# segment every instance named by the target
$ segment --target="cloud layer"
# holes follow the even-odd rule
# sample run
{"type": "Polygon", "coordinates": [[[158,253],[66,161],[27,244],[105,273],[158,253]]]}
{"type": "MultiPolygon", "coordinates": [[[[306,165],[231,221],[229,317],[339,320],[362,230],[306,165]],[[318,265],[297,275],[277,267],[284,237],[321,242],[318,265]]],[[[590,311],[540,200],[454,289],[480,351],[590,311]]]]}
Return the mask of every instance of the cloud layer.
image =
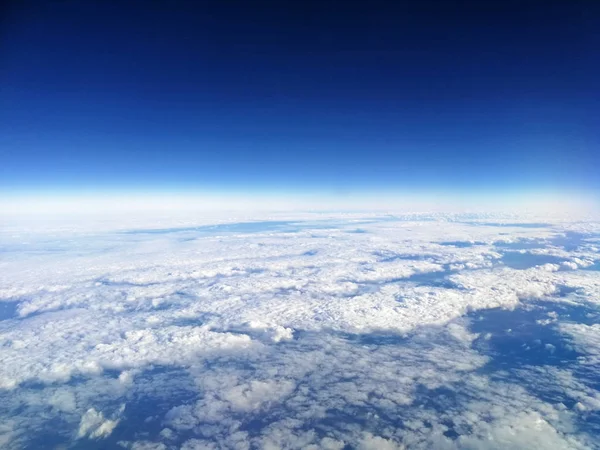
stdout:
{"type": "Polygon", "coordinates": [[[439,215],[377,216],[355,215],[318,217],[314,215],[240,224],[162,227],[84,233],[66,230],[19,232],[8,228],[1,233],[4,258],[0,264],[0,416],[0,445],[18,449],[42,442],[83,446],[101,442],[104,448],[269,449],[281,448],[368,449],[403,448],[594,448],[600,432],[598,379],[592,374],[599,369],[598,306],[600,299],[600,223],[510,217],[439,215]]]}

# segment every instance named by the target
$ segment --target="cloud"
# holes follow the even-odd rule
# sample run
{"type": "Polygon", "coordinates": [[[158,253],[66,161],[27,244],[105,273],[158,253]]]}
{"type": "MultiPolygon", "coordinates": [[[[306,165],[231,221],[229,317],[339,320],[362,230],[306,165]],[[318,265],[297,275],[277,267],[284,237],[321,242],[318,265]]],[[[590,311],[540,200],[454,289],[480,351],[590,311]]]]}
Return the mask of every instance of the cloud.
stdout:
{"type": "Polygon", "coordinates": [[[89,438],[94,439],[105,438],[109,436],[120,422],[119,416],[125,410],[125,405],[121,405],[123,406],[114,414],[115,418],[111,420],[105,418],[102,412],[97,411],[93,408],[88,409],[82,417],[79,425],[79,429],[77,434],[77,438],[89,437],[89,438]]]}
{"type": "MultiPolygon", "coordinates": [[[[339,449],[349,445],[359,448],[584,448],[592,442],[587,431],[576,427],[598,408],[598,394],[579,369],[600,366],[600,341],[596,324],[575,323],[558,313],[542,314],[532,322],[564,337],[581,359],[564,369],[523,365],[508,371],[493,368],[491,347],[500,334],[499,330],[472,331],[478,313],[496,308],[531,311],[545,303],[583,307],[600,300],[599,271],[587,270],[585,264],[598,258],[594,245],[579,245],[575,250],[551,244],[553,236],[573,232],[598,233],[598,224],[561,222],[535,227],[520,227],[513,216],[506,226],[487,216],[479,222],[459,216],[417,215],[387,219],[358,215],[303,223],[292,230],[276,231],[267,225],[254,231],[199,233],[185,223],[182,230],[152,233],[32,234],[26,238],[1,234],[15,249],[0,265],[0,301],[18,302],[17,314],[0,321],[0,418],[0,441],[8,448],[25,447],[33,438],[55,433],[68,444],[73,439],[102,439],[107,447],[143,448],[312,448],[339,449]],[[517,269],[500,264],[505,249],[495,244],[533,240],[545,243],[536,255],[552,255],[565,262],[517,269]],[[121,424],[133,420],[126,437],[113,431],[121,424]],[[554,396],[552,401],[530,387],[537,383],[554,396]],[[48,418],[60,418],[61,429],[52,430],[48,418]],[[476,243],[470,246],[440,245],[452,241],[476,243]],[[569,406],[553,400],[565,397],[569,406]],[[126,402],[128,414],[117,406],[126,402]],[[365,233],[350,233],[359,226],[365,233]]],[[[539,346],[557,358],[565,348],[553,341],[539,346]]]]}
{"type": "Polygon", "coordinates": [[[581,363],[592,366],[600,365],[600,324],[597,323],[590,325],[578,323],[565,323],[559,325],[561,331],[571,337],[573,345],[583,355],[581,363]]]}
{"type": "Polygon", "coordinates": [[[376,436],[370,433],[365,433],[359,440],[357,443],[357,448],[361,450],[399,450],[405,447],[391,440],[376,436]]]}

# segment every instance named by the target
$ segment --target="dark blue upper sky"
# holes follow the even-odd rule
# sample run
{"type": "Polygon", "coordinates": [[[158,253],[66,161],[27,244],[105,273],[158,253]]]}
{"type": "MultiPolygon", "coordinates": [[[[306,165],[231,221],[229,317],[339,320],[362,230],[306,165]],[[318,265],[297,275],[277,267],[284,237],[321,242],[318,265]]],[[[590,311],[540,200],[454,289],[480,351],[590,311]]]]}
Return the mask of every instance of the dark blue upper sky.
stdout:
{"type": "Polygon", "coordinates": [[[75,1],[46,2],[15,1],[2,13],[0,59],[0,118],[1,186],[13,192],[41,189],[275,189],[440,189],[599,188],[600,142],[600,1],[432,1],[336,2],[75,1]]]}

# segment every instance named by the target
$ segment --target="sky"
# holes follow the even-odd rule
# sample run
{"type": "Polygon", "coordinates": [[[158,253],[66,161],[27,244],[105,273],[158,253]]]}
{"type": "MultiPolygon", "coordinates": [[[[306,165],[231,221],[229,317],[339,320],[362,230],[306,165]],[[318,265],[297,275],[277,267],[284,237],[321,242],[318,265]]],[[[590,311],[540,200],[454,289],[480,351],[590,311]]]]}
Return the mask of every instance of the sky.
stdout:
{"type": "Polygon", "coordinates": [[[587,1],[550,2],[446,2],[442,1],[366,2],[188,2],[12,1],[2,15],[0,57],[0,187],[5,196],[140,192],[280,193],[343,194],[350,192],[422,193],[577,192],[599,193],[600,95],[600,3],[587,1]]]}

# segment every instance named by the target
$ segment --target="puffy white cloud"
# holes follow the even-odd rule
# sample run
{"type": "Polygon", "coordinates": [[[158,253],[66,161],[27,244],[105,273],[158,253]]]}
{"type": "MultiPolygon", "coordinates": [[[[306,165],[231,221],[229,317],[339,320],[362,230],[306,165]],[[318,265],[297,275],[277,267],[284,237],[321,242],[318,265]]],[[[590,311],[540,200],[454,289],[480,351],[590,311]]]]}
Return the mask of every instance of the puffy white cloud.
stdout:
{"type": "Polygon", "coordinates": [[[525,450],[535,448],[568,449],[580,448],[585,449],[585,445],[559,432],[554,428],[537,412],[520,412],[511,417],[504,417],[500,420],[489,424],[483,422],[473,435],[459,437],[456,447],[467,449],[495,449],[500,450],[509,448],[525,450]]]}
{"type": "Polygon", "coordinates": [[[597,323],[590,325],[578,323],[565,323],[560,325],[561,331],[571,336],[575,348],[584,355],[580,360],[582,364],[591,365],[595,366],[600,364],[600,324],[597,323]]]}
{"type": "Polygon", "coordinates": [[[378,436],[374,436],[373,434],[366,432],[360,439],[357,443],[357,448],[361,450],[397,450],[405,448],[398,443],[388,439],[378,436]]]}
{"type": "Polygon", "coordinates": [[[123,412],[125,405],[123,405],[115,414],[115,419],[106,419],[102,412],[97,411],[93,408],[88,409],[82,417],[79,425],[79,429],[77,434],[77,438],[88,437],[94,439],[101,438],[105,438],[110,435],[118,424],[120,420],[118,417],[123,412]]]}
{"type": "MultiPolygon", "coordinates": [[[[581,306],[600,302],[600,272],[587,269],[598,259],[597,248],[586,241],[573,250],[552,243],[566,232],[599,233],[598,224],[558,221],[546,226],[519,226],[516,220],[437,215],[400,217],[396,221],[358,215],[305,223],[300,216],[280,231],[247,228],[240,231],[197,231],[186,222],[182,231],[30,234],[26,238],[2,231],[0,237],[17,249],[0,262],[0,301],[18,302],[16,315],[0,320],[0,396],[5,399],[1,411],[0,442],[5,448],[23,448],[32,436],[45,434],[48,418],[61,417],[65,439],[102,439],[110,447],[116,426],[131,419],[114,405],[155,399],[159,409],[144,413],[149,430],[121,439],[118,444],[131,449],[196,448],[271,448],[340,449],[348,445],[358,448],[586,448],[593,441],[573,424],[599,408],[598,392],[582,381],[576,369],[529,368],[489,374],[490,356],[480,349],[493,344],[499,332],[473,333],[466,313],[494,308],[531,308],[546,300],[581,306]],[[543,248],[522,250],[522,255],[551,256],[562,262],[517,269],[501,265],[504,249],[498,242],[514,244],[538,241],[543,248]],[[573,408],[547,401],[519,385],[536,380],[573,401],[573,408]]],[[[582,356],[577,364],[595,369],[600,363],[600,344],[596,325],[566,323],[558,313],[550,313],[534,322],[570,337],[570,343],[582,356]]],[[[545,341],[547,355],[559,355],[563,348],[545,341]]]]}
{"type": "Polygon", "coordinates": [[[76,411],[76,398],[74,394],[69,390],[65,388],[61,388],[56,390],[50,398],[48,403],[60,411],[67,412],[72,412],[76,411]]]}

